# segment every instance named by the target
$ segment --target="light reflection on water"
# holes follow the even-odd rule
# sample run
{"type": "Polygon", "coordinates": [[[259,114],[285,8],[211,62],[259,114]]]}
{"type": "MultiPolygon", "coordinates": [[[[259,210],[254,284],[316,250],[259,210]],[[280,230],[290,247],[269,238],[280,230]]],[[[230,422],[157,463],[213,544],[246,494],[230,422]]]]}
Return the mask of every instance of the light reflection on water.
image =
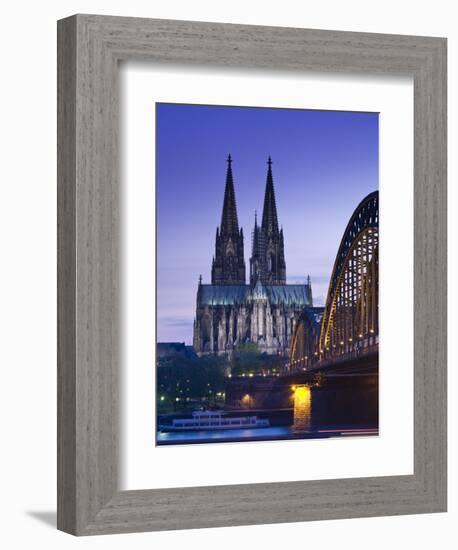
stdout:
{"type": "Polygon", "coordinates": [[[281,440],[290,439],[306,439],[340,437],[363,436],[371,436],[378,435],[378,429],[370,426],[366,427],[356,426],[329,426],[324,429],[301,431],[291,426],[252,429],[201,431],[191,432],[158,432],[157,437],[157,445],[209,443],[228,442],[281,440]]]}
{"type": "Polygon", "coordinates": [[[158,432],[157,437],[158,443],[165,442],[191,442],[207,441],[211,440],[215,441],[220,440],[220,441],[233,440],[268,439],[278,437],[284,437],[293,434],[293,430],[289,427],[282,426],[280,427],[275,427],[251,429],[215,430],[207,431],[185,432],[165,432],[167,433],[158,432]]]}
{"type": "Polygon", "coordinates": [[[175,442],[175,443],[184,442],[190,443],[194,442],[211,441],[243,440],[284,438],[299,433],[308,433],[311,429],[311,388],[305,385],[298,385],[294,390],[294,422],[292,426],[281,426],[265,428],[248,429],[218,430],[178,432],[159,432],[157,436],[158,443],[175,442]]]}
{"type": "MultiPolygon", "coordinates": [[[[156,441],[158,445],[251,441],[318,438],[378,435],[378,385],[370,381],[360,387],[346,387],[342,388],[330,387],[318,388],[301,385],[293,386],[294,396],[293,409],[252,411],[261,418],[268,418],[272,426],[265,428],[249,428],[176,432],[158,432],[156,441]]],[[[236,411],[228,414],[237,415],[236,411]]],[[[248,410],[243,414],[249,414],[248,410]]]]}

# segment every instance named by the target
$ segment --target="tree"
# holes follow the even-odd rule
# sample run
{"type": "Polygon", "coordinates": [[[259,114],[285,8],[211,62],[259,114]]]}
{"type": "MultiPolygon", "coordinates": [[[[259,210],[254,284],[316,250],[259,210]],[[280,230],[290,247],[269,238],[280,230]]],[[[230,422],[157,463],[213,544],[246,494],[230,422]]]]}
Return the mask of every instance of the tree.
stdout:
{"type": "Polygon", "coordinates": [[[176,411],[178,407],[185,408],[187,403],[192,400],[206,401],[214,403],[216,394],[224,391],[224,375],[228,365],[226,357],[210,356],[198,357],[174,356],[159,359],[157,366],[157,384],[159,400],[163,408],[176,411]],[[161,402],[161,395],[164,399],[161,402]]]}
{"type": "Polygon", "coordinates": [[[247,343],[242,345],[233,353],[231,361],[231,371],[233,375],[238,376],[245,374],[247,375],[251,374],[256,375],[262,372],[265,362],[264,354],[259,353],[259,350],[257,345],[253,343],[247,343]]]}

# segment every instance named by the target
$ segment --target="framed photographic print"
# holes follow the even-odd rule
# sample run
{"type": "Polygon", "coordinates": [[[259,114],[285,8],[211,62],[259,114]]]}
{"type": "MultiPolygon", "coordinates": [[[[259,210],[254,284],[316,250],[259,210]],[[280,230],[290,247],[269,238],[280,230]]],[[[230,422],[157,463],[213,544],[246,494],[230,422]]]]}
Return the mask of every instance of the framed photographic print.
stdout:
{"type": "Polygon", "coordinates": [[[157,257],[156,439],[157,445],[245,441],[378,434],[378,113],[372,113],[157,103],[156,107],[157,257]],[[266,150],[276,150],[285,184],[277,201],[274,183],[274,161],[268,155],[264,173],[250,164],[266,150]],[[237,157],[228,153],[220,205],[215,204],[218,153],[230,144],[237,149],[237,157]],[[198,265],[203,273],[207,262],[208,279],[188,280],[186,266],[198,265]],[[251,235],[250,258],[246,265],[243,220],[251,220],[251,235]],[[222,211],[213,244],[198,235],[208,236],[217,210],[222,211]],[[276,204],[286,205],[284,228],[276,204]],[[301,274],[307,257],[315,288],[309,275],[301,274]],[[351,212],[348,223],[333,208],[351,212]],[[258,224],[255,189],[261,206],[258,224]],[[245,169],[240,178],[245,185],[239,189],[237,172],[245,169]],[[316,228],[320,228],[320,239],[311,238],[316,228]],[[334,241],[330,251],[324,252],[328,241],[334,241]],[[339,259],[330,278],[335,255],[339,259]],[[264,190],[256,181],[265,179],[264,190]],[[324,197],[333,196],[331,205],[324,197]]]}
{"type": "Polygon", "coordinates": [[[446,511],[446,42],[443,38],[416,37],[79,15],[58,22],[59,84],[58,362],[59,366],[58,529],[79,535],[446,511]]]}

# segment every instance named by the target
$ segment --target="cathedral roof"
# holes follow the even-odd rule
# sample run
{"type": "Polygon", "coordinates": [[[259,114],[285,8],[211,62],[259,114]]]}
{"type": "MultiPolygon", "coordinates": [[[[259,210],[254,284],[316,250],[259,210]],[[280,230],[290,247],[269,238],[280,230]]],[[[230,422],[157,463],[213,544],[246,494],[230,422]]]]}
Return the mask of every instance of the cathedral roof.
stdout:
{"type": "Polygon", "coordinates": [[[304,306],[309,305],[308,295],[306,289],[306,285],[298,284],[290,284],[286,285],[279,285],[265,286],[266,289],[269,296],[270,302],[276,305],[297,305],[304,306]]]}
{"type": "MultiPolygon", "coordinates": [[[[252,292],[252,287],[249,285],[208,285],[204,284],[199,286],[199,295],[198,297],[199,305],[241,305],[248,302],[252,292]]],[[[269,300],[272,305],[301,306],[310,306],[308,293],[306,285],[298,284],[290,284],[286,285],[263,285],[263,289],[269,300]]]]}
{"type": "Polygon", "coordinates": [[[199,294],[198,299],[200,305],[240,305],[247,301],[247,298],[251,288],[249,285],[210,285],[204,284],[199,286],[199,294]]]}

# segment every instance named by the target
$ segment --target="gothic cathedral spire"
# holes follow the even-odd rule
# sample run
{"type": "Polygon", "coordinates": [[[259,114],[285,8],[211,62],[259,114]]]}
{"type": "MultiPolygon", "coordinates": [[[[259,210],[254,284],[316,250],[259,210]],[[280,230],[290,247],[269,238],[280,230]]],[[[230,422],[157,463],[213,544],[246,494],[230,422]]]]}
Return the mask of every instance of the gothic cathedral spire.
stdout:
{"type": "Polygon", "coordinates": [[[278,235],[279,231],[276,205],[272,171],[272,161],[270,155],[267,162],[268,166],[264,203],[262,219],[262,224],[261,226],[266,235],[272,236],[273,235],[278,235]]]}
{"type": "Polygon", "coordinates": [[[228,164],[227,169],[225,190],[220,230],[220,234],[232,236],[238,234],[239,230],[234,187],[232,169],[232,158],[229,153],[227,161],[228,164]]]}
{"type": "Polygon", "coordinates": [[[258,277],[263,284],[272,285],[277,285],[286,284],[286,268],[284,252],[284,246],[283,229],[279,230],[276,204],[272,170],[272,161],[270,155],[267,162],[268,166],[262,218],[262,225],[258,227],[256,221],[253,236],[253,245],[252,256],[250,260],[250,284],[255,285],[258,277]]]}
{"type": "Polygon", "coordinates": [[[243,229],[239,230],[234,186],[232,170],[232,159],[230,153],[227,160],[228,165],[227,170],[221,224],[216,233],[215,248],[215,256],[212,266],[212,284],[217,285],[245,285],[245,269],[243,235],[243,229]]]}
{"type": "Polygon", "coordinates": [[[264,263],[264,252],[263,243],[264,241],[261,229],[258,225],[257,220],[257,213],[255,210],[255,218],[254,227],[252,235],[252,254],[250,260],[250,285],[255,286],[258,280],[262,278],[264,263]]]}

